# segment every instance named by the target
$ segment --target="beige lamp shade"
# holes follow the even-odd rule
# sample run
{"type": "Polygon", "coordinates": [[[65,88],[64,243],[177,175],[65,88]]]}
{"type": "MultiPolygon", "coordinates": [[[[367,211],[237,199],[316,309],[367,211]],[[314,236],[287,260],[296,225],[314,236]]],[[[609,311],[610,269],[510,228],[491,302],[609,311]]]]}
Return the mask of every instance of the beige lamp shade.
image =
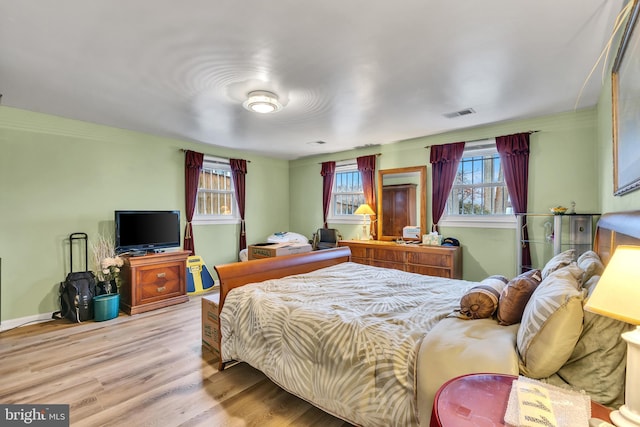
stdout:
{"type": "Polygon", "coordinates": [[[628,246],[622,245],[617,247],[594,291],[585,304],[585,310],[596,313],[635,325],[640,325],[640,246],[628,246]]]}
{"type": "Polygon", "coordinates": [[[353,214],[364,215],[375,215],[375,213],[368,204],[364,203],[366,204],[361,204],[356,210],[353,214]]]}

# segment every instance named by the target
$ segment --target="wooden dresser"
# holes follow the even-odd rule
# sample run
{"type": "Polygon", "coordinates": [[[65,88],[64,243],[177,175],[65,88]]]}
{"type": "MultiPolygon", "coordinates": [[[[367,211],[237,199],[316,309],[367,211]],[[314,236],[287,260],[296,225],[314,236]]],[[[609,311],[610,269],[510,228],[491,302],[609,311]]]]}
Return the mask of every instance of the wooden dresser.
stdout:
{"type": "Polygon", "coordinates": [[[120,289],[120,308],[128,314],[136,314],[188,301],[188,296],[186,290],[186,259],[190,255],[190,251],[178,251],[134,257],[129,256],[124,257],[125,263],[122,270],[122,283],[120,289]]]}
{"type": "Polygon", "coordinates": [[[412,244],[398,244],[394,242],[373,240],[367,241],[343,240],[339,242],[339,246],[347,246],[351,249],[352,261],[363,264],[389,268],[427,275],[458,279],[462,279],[462,252],[461,247],[441,246],[431,246],[412,244]]]}

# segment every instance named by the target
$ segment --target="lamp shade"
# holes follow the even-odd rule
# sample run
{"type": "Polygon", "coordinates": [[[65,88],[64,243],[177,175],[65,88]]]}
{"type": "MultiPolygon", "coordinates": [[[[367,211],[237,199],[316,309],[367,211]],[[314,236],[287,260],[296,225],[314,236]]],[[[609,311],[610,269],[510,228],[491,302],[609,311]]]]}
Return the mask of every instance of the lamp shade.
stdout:
{"type": "Polygon", "coordinates": [[[586,302],[585,310],[636,325],[640,325],[640,246],[628,246],[622,245],[617,247],[598,283],[592,294],[586,302]]]}
{"type": "Polygon", "coordinates": [[[375,215],[375,213],[368,204],[364,203],[366,204],[361,204],[356,210],[353,214],[364,215],[375,215]]]}

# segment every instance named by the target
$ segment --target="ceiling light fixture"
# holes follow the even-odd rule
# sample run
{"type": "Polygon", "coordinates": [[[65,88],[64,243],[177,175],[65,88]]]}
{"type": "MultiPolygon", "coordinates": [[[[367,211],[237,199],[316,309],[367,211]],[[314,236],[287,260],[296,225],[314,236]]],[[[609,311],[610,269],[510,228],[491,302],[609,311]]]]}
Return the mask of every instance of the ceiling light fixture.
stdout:
{"type": "Polygon", "coordinates": [[[282,105],[279,101],[277,95],[271,92],[265,91],[253,91],[248,94],[248,99],[242,103],[244,108],[251,112],[264,113],[262,114],[276,112],[282,109],[282,105]]]}

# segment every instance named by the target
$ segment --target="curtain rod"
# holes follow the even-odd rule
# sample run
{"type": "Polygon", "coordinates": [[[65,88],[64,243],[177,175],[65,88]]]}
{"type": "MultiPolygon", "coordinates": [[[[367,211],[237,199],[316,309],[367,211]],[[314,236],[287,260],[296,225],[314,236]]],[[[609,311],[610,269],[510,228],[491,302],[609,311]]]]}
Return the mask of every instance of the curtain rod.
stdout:
{"type": "MultiPolygon", "coordinates": [[[[351,158],[347,159],[335,160],[336,163],[341,162],[342,162],[350,160],[355,160],[355,158],[351,158]]],[[[382,154],[380,153],[376,153],[372,155],[379,156],[382,154]]],[[[318,164],[321,164],[325,162],[323,162],[318,162],[318,164]]],[[[362,156],[357,156],[360,157],[362,156]]]]}
{"type": "MultiPolygon", "coordinates": [[[[489,139],[494,138],[496,137],[486,137],[488,138],[475,139],[477,140],[463,141],[466,143],[471,143],[483,141],[489,139]]],[[[535,133],[540,132],[540,130],[532,130],[534,131],[523,132],[526,133],[532,134],[535,133]]],[[[423,148],[429,148],[433,145],[428,145],[423,148]]],[[[441,145],[439,144],[433,144],[436,145],[441,145]]]]}
{"type": "MultiPolygon", "coordinates": [[[[206,154],[204,155],[215,157],[222,159],[230,160],[232,158],[228,157],[211,154],[206,154]]],[[[181,152],[185,152],[190,151],[192,150],[183,149],[180,149],[181,152]]],[[[247,163],[251,163],[251,161],[250,160],[246,160],[247,163]]]]}

